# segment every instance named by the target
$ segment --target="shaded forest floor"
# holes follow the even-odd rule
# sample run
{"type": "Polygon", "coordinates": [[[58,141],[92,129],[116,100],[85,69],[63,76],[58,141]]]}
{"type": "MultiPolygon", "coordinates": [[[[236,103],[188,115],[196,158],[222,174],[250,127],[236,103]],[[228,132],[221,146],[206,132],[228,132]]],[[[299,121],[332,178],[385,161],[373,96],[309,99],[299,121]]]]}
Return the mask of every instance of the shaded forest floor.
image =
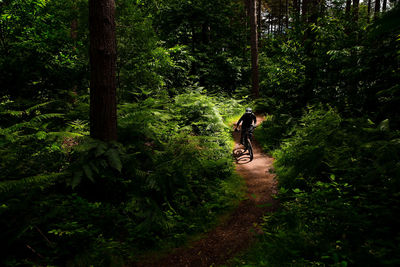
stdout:
{"type": "MultiPolygon", "coordinates": [[[[269,171],[272,167],[273,159],[262,152],[261,148],[255,140],[253,147],[254,155],[254,159],[250,162],[249,155],[243,152],[243,146],[239,145],[240,136],[240,132],[234,132],[235,147],[233,151],[236,161],[236,171],[245,179],[247,190],[247,196],[224,222],[211,231],[203,238],[192,243],[185,247],[175,249],[172,253],[165,257],[160,259],[147,259],[132,265],[137,267],[148,266],[216,266],[223,264],[250,246],[256,235],[261,233],[260,225],[263,213],[273,211],[277,203],[271,196],[276,193],[277,184],[274,175],[269,171]]],[[[261,116],[257,116],[258,123],[261,123],[263,119],[261,116]]]]}

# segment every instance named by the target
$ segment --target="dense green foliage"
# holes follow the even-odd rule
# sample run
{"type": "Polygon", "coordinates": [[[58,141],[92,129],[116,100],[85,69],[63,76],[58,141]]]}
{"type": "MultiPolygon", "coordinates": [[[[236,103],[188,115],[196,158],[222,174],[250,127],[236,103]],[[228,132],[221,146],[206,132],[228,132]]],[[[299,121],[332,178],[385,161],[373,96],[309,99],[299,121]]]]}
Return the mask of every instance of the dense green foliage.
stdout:
{"type": "Polygon", "coordinates": [[[340,10],[331,10],[314,25],[315,40],[310,58],[303,49],[301,34],[294,29],[283,39],[271,39],[265,49],[262,84],[264,98],[258,101],[259,107],[271,113],[256,134],[265,149],[271,152],[276,161],[274,165],[279,183],[279,192],[277,196],[281,206],[278,212],[264,216],[263,233],[259,242],[248,254],[234,261],[235,266],[245,264],[260,266],[319,266],[324,265],[396,266],[400,263],[398,242],[400,234],[397,226],[400,222],[394,214],[399,213],[400,168],[399,82],[400,29],[398,22],[400,10],[398,6],[368,26],[361,12],[359,24],[343,19],[340,10]],[[303,95],[307,77],[306,68],[314,69],[312,91],[307,98],[303,95]],[[299,103],[296,99],[304,99],[305,103],[299,103]]]}
{"type": "MultiPolygon", "coordinates": [[[[85,0],[51,1],[22,0],[14,1],[0,1],[0,69],[2,73],[0,80],[0,191],[1,265],[49,265],[108,266],[134,260],[145,250],[161,249],[182,244],[190,234],[201,233],[216,222],[216,216],[232,208],[242,197],[242,182],[233,172],[233,163],[230,152],[232,144],[228,123],[244,109],[240,102],[221,96],[207,96],[204,86],[211,92],[225,91],[232,92],[238,85],[231,83],[233,77],[239,84],[242,68],[236,63],[243,61],[237,55],[246,43],[230,41],[232,31],[240,36],[242,28],[235,30],[235,24],[218,15],[219,10],[213,9],[207,1],[199,2],[195,14],[187,16],[190,5],[182,5],[177,1],[117,1],[116,14],[118,54],[117,70],[118,92],[118,142],[108,144],[89,138],[88,4],[85,0]],[[196,36],[204,28],[209,37],[201,40],[184,31],[182,36],[170,33],[172,26],[181,32],[189,23],[197,23],[193,25],[196,36]],[[218,43],[224,40],[227,46],[224,50],[219,49],[218,43]],[[198,14],[203,16],[204,21],[191,19],[198,14]],[[220,36],[216,31],[210,32],[209,26],[226,35],[220,36]]],[[[242,10],[241,6],[220,0],[219,6],[232,18],[242,10]]]]}
{"type": "Polygon", "coordinates": [[[253,256],[268,264],[296,263],[309,265],[318,264],[397,265],[399,261],[398,255],[399,249],[397,245],[399,234],[397,227],[399,222],[392,214],[398,212],[399,199],[400,151],[399,141],[400,134],[399,130],[389,130],[388,119],[378,123],[363,119],[346,119],[330,108],[316,108],[308,111],[301,119],[299,125],[295,127],[293,136],[283,140],[279,149],[274,150],[273,155],[276,159],[275,166],[279,181],[279,198],[281,202],[281,209],[276,213],[265,217],[264,229],[266,233],[253,256]],[[260,258],[261,251],[269,251],[260,258]]]}
{"type": "Polygon", "coordinates": [[[110,262],[116,262],[146,248],[162,247],[183,242],[188,234],[204,231],[214,222],[217,214],[231,207],[240,197],[241,182],[232,172],[231,145],[229,130],[224,121],[242,110],[238,102],[208,97],[200,93],[193,92],[175,97],[172,101],[149,98],[145,102],[124,104],[119,107],[119,143],[108,144],[93,140],[86,136],[86,125],[78,121],[56,125],[65,125],[65,132],[51,132],[48,125],[59,117],[49,113],[36,116],[29,120],[15,124],[2,130],[1,162],[5,166],[0,185],[1,197],[1,222],[3,246],[3,264],[13,266],[17,264],[37,262],[60,264],[67,261],[80,265],[106,265],[110,262]]]}

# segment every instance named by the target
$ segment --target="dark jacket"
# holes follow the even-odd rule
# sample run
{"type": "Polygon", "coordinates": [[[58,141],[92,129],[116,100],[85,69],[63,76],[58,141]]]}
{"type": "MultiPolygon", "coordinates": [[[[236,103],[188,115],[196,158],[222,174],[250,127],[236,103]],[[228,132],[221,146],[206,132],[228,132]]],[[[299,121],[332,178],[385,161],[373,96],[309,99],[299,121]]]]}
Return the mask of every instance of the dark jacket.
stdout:
{"type": "Polygon", "coordinates": [[[237,123],[237,127],[242,121],[242,129],[249,128],[253,123],[253,121],[255,125],[256,121],[256,117],[254,113],[246,113],[242,115],[242,116],[237,123]]]}

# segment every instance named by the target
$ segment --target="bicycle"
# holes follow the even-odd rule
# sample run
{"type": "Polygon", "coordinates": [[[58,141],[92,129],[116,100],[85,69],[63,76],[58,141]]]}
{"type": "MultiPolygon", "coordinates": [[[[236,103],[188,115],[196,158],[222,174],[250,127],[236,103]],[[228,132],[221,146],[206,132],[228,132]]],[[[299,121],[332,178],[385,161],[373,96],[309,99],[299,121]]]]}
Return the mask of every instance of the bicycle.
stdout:
{"type": "MultiPolygon", "coordinates": [[[[249,152],[250,160],[251,162],[253,159],[253,150],[251,141],[253,132],[255,128],[255,126],[251,126],[244,132],[243,137],[243,144],[245,149],[243,152],[243,153],[247,151],[249,152]]],[[[237,131],[239,130],[237,129],[236,129],[237,131]]]]}

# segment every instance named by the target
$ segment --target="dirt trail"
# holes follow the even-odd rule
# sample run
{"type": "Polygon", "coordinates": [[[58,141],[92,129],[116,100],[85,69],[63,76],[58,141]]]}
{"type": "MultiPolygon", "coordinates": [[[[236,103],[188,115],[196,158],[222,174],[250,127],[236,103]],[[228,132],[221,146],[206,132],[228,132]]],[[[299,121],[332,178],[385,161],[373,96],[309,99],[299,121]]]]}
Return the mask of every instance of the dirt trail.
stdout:
{"type": "MultiPolygon", "coordinates": [[[[138,266],[176,267],[180,266],[189,267],[202,267],[217,266],[225,263],[239,253],[249,247],[255,236],[262,231],[257,226],[261,221],[262,214],[273,210],[277,203],[270,196],[276,193],[276,183],[274,179],[274,175],[269,173],[269,169],[272,168],[273,159],[262,153],[260,146],[255,142],[253,146],[254,158],[251,162],[247,154],[242,154],[242,146],[239,146],[240,132],[234,132],[235,146],[234,153],[236,160],[236,170],[246,181],[248,198],[240,203],[238,207],[225,222],[208,233],[205,238],[194,242],[187,247],[179,248],[175,249],[172,253],[156,262],[149,261],[137,263],[133,266],[138,266]]],[[[258,124],[264,119],[260,116],[256,116],[258,124]]]]}

